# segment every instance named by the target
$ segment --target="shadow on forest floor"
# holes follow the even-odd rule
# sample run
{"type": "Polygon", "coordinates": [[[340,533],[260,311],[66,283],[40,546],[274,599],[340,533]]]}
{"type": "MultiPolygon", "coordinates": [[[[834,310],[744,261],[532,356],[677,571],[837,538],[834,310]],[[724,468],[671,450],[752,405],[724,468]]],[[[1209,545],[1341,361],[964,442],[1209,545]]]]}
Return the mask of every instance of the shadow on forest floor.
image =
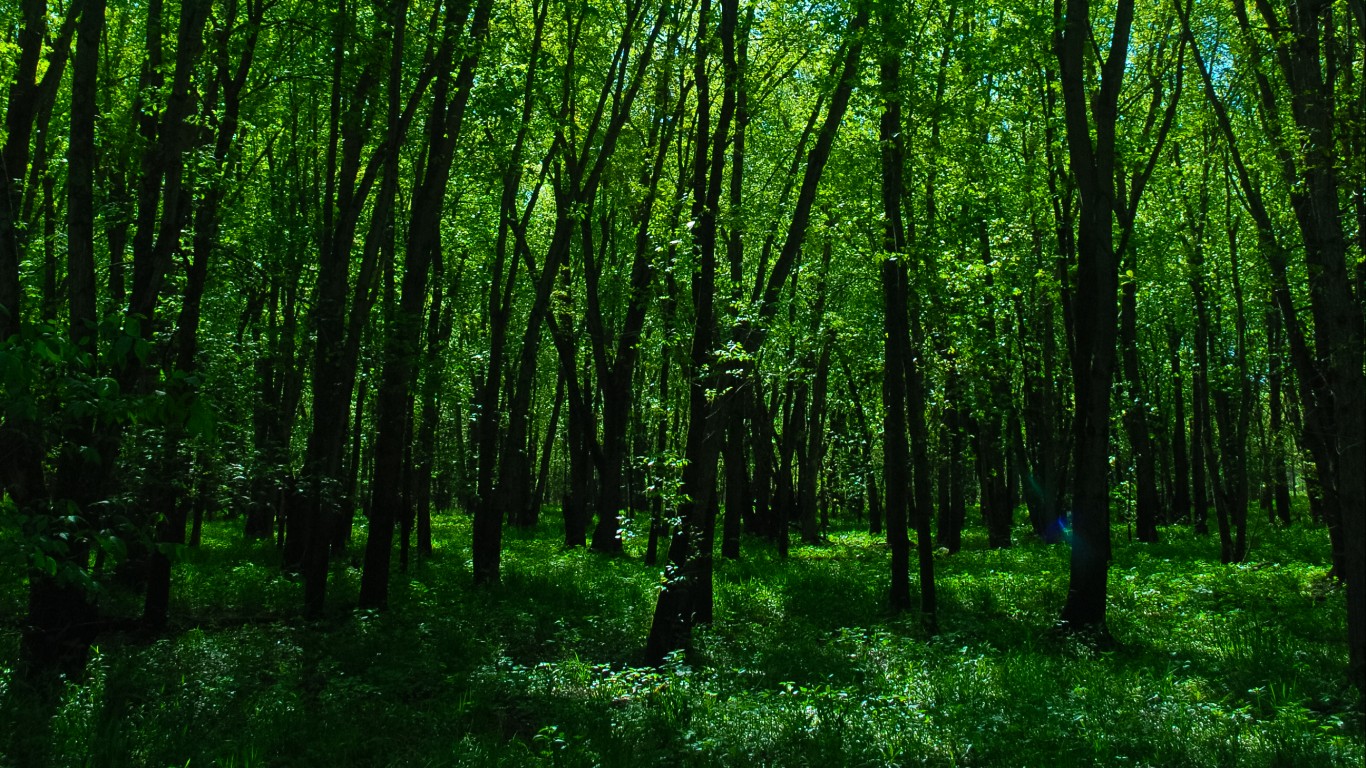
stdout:
{"type": "MultiPolygon", "coordinates": [[[[837,765],[1360,765],[1362,758],[1361,722],[1345,682],[1345,606],[1340,592],[1326,586],[1321,532],[1254,527],[1253,563],[1219,566],[1210,540],[1173,527],[1156,546],[1126,542],[1119,527],[1110,585],[1110,626],[1120,645],[1106,652],[1051,631],[1066,592],[1067,549],[1028,541],[1007,550],[987,550],[983,532],[970,529],[962,553],[936,555],[940,633],[927,635],[917,615],[889,612],[886,545],[865,533],[839,532],[822,546],[796,547],[784,562],[761,540],[746,540],[740,561],[716,560],[716,622],[697,631],[694,652],[657,670],[635,669],[663,569],[641,563],[642,540],[628,537],[627,556],[607,558],[562,547],[556,524],[506,536],[502,584],[480,590],[470,585],[467,517],[453,514],[438,521],[436,556],[395,577],[389,612],[353,610],[360,572],[345,559],[332,574],[329,614],[313,623],[299,619],[300,585],[280,572],[272,546],[241,542],[230,522],[211,525],[203,547],[177,563],[172,629],[157,638],[106,635],[95,649],[83,680],[60,680],[40,693],[14,681],[15,631],[0,632],[0,682],[6,766],[35,764],[15,751],[45,752],[50,765],[837,765]]],[[[0,586],[7,627],[16,627],[20,583],[0,586]]],[[[105,608],[130,611],[135,601],[110,589],[105,608]]]]}

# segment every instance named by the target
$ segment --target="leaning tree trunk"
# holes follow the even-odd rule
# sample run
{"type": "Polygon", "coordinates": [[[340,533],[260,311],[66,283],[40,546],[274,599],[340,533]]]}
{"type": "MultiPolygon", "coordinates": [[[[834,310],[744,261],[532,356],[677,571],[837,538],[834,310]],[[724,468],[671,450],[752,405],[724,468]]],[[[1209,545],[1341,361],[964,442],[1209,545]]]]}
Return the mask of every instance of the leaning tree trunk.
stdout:
{"type": "MultiPolygon", "coordinates": [[[[690,462],[684,473],[683,494],[690,501],[684,504],[683,524],[670,545],[670,559],[678,575],[666,583],[659,597],[646,650],[647,661],[658,666],[669,651],[687,647],[691,638],[692,619],[690,613],[697,600],[688,594],[691,585],[703,583],[690,539],[701,539],[706,507],[700,507],[714,492],[715,466],[719,445],[713,411],[706,401],[706,377],[698,375],[709,358],[712,331],[699,320],[695,324],[693,406],[690,415],[688,455],[690,462]]],[[[765,337],[764,325],[771,321],[781,291],[792,274],[808,228],[818,186],[853,89],[862,49],[862,31],[868,25],[869,4],[862,1],[848,27],[840,76],[817,141],[808,156],[802,184],[783,247],[762,290],[755,323],[736,328],[737,340],[751,354],[759,353],[765,337]]],[[[694,245],[700,254],[698,271],[694,278],[695,318],[705,315],[708,326],[713,322],[714,298],[700,298],[698,291],[715,291],[715,222],[713,217],[720,194],[723,151],[733,111],[733,96],[724,100],[714,139],[710,130],[706,45],[711,8],[709,0],[703,0],[699,15],[699,47],[693,78],[699,103],[694,172],[694,245]],[[711,174],[707,176],[707,155],[712,147],[711,174]]],[[[735,0],[724,0],[721,17],[722,42],[732,45],[738,9],[735,0]]],[[[738,396],[732,388],[724,398],[738,396]]]]}
{"type": "MultiPolygon", "coordinates": [[[[234,62],[228,42],[238,20],[230,18],[227,26],[214,29],[216,78],[207,86],[206,111],[211,110],[222,90],[223,112],[215,136],[204,130],[204,139],[214,138],[212,159],[215,176],[202,194],[194,211],[194,236],[180,312],[173,338],[175,376],[168,376],[172,396],[192,400],[198,396],[189,382],[197,367],[198,339],[203,295],[206,287],[209,261],[218,244],[218,231],[221,206],[226,193],[224,176],[228,176],[238,130],[242,93],[252,66],[264,7],[254,6],[245,22],[246,40],[238,59],[234,62]]],[[[164,519],[158,524],[158,543],[172,547],[184,544],[189,513],[196,502],[191,497],[194,484],[190,453],[177,445],[184,439],[184,431],[177,426],[166,434],[165,468],[168,476],[179,478],[181,482],[167,484],[168,496],[164,519]]],[[[171,560],[158,546],[151,555],[144,609],[144,621],[155,628],[167,621],[171,582],[171,560]]],[[[98,56],[99,23],[90,20],[91,56],[98,56]]],[[[86,14],[103,14],[104,3],[97,0],[87,7],[86,14]]],[[[94,64],[89,64],[90,87],[94,88],[94,64]]],[[[87,22],[83,21],[81,35],[87,35],[87,22]]],[[[93,322],[93,280],[90,301],[93,322]]]]}
{"type": "MultiPolygon", "coordinates": [[[[628,457],[627,435],[636,398],[632,387],[653,279],[656,273],[650,228],[669,151],[686,102],[686,93],[681,93],[673,109],[673,118],[661,127],[660,121],[651,121],[647,145],[655,150],[652,160],[643,166],[640,180],[647,193],[635,208],[633,219],[636,229],[626,309],[613,357],[608,358],[608,335],[602,315],[599,281],[604,259],[585,265],[587,284],[588,324],[603,406],[602,473],[599,522],[593,533],[592,547],[595,551],[614,553],[622,550],[620,510],[631,505],[625,491],[628,457]]],[[[655,107],[662,111],[670,107],[667,83],[661,83],[655,107]]],[[[591,251],[585,246],[585,259],[591,251]]]]}
{"type": "MultiPolygon", "coordinates": [[[[1333,485],[1337,503],[1327,513],[1341,524],[1348,619],[1349,677],[1360,691],[1366,692],[1366,375],[1363,371],[1364,340],[1362,296],[1353,293],[1354,277],[1358,285],[1366,285],[1362,268],[1353,276],[1348,269],[1349,255],[1339,203],[1345,185],[1336,158],[1340,133],[1360,126],[1336,125],[1334,79],[1324,75],[1323,58],[1329,58],[1330,70],[1335,66],[1333,46],[1321,47],[1322,23],[1332,29],[1331,4],[1326,2],[1288,3],[1284,20],[1268,2],[1256,4],[1266,28],[1272,33],[1278,67],[1287,87],[1282,92],[1263,86],[1265,73],[1258,89],[1265,125],[1278,121],[1277,94],[1287,93],[1295,126],[1294,146],[1279,135],[1272,135],[1285,184],[1303,241],[1317,344],[1317,369],[1300,368],[1302,379],[1320,377],[1327,393],[1325,441],[1333,457],[1327,485],[1333,485]]],[[[1245,38],[1255,47],[1244,0],[1235,0],[1234,11],[1245,38]]],[[[1355,8],[1358,23],[1363,14],[1355,8]]]]}
{"type": "Polygon", "coordinates": [[[941,458],[939,512],[937,530],[937,544],[955,555],[961,548],[966,515],[966,506],[962,457],[966,447],[964,424],[967,419],[965,409],[959,404],[962,394],[960,379],[955,363],[950,356],[946,379],[943,423],[940,444],[946,447],[948,455],[941,458]]]}
{"type": "Polygon", "coordinates": [[[824,319],[827,288],[827,276],[832,249],[828,240],[822,251],[822,262],[816,288],[817,298],[812,312],[813,335],[821,346],[818,359],[808,355],[806,369],[811,369],[810,400],[808,409],[793,412],[801,421],[803,429],[796,438],[804,441],[799,467],[797,497],[802,538],[804,544],[815,544],[820,542],[817,513],[817,499],[819,484],[819,473],[824,453],[824,430],[831,346],[833,338],[824,327],[824,319]]]}
{"type": "MultiPolygon", "coordinates": [[[[311,319],[316,335],[312,366],[312,420],[303,465],[304,499],[289,502],[285,520],[284,562],[287,568],[300,568],[305,576],[304,603],[308,613],[320,614],[325,598],[327,568],[338,509],[337,491],[342,478],[342,459],[351,398],[345,364],[345,314],[352,240],[357,227],[360,204],[369,191],[359,182],[364,135],[357,109],[343,110],[347,46],[349,42],[350,12],[345,2],[337,4],[334,34],[326,179],[323,200],[323,229],[311,319]]],[[[356,100],[363,103],[378,82],[373,67],[365,67],[354,84],[356,100]]],[[[394,199],[381,195],[374,216],[387,219],[394,199]]],[[[405,7],[404,0],[396,0],[390,11],[390,25],[396,36],[403,26],[394,23],[394,16],[405,7]]],[[[398,125],[388,126],[392,136],[398,125]]]]}
{"type": "MultiPolygon", "coordinates": [[[[489,321],[489,355],[483,381],[478,393],[476,430],[477,462],[471,548],[474,580],[478,585],[500,580],[501,542],[504,515],[508,508],[507,488],[529,480],[524,450],[527,414],[544,316],[548,304],[553,264],[546,262],[536,284],[535,298],[524,335],[515,378],[508,372],[508,399],[499,398],[503,388],[514,289],[518,272],[516,255],[521,249],[511,241],[519,239],[516,218],[524,229],[539,196],[540,183],[519,216],[523,151],[534,101],[531,97],[544,28],[547,2],[536,16],[532,53],[524,81],[520,127],[504,172],[499,222],[487,301],[489,321]]],[[[556,238],[568,233],[563,223],[556,220],[556,238]]],[[[543,157],[542,167],[550,165],[552,156],[543,157]]],[[[552,239],[552,253],[557,253],[552,239]]]]}
{"type": "MultiPolygon", "coordinates": [[[[471,18],[467,45],[452,83],[455,92],[447,103],[447,88],[439,81],[435,90],[425,173],[414,196],[406,243],[402,291],[384,347],[384,365],[377,400],[374,492],[360,593],[361,607],[384,608],[387,604],[393,528],[403,506],[402,496],[405,446],[411,409],[408,403],[420,352],[422,312],[427,296],[427,282],[434,251],[439,247],[439,229],[446,189],[473,83],[481,46],[488,30],[492,0],[480,0],[471,18]]],[[[463,27],[464,18],[453,22],[463,27]]]]}

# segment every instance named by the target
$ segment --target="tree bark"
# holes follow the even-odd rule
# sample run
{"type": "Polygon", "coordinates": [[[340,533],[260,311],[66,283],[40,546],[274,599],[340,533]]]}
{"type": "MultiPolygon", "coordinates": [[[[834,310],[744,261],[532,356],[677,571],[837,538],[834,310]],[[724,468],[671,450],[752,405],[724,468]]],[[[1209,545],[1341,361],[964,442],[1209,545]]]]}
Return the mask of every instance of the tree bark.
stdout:
{"type": "Polygon", "coordinates": [[[966,515],[966,505],[963,478],[963,455],[965,447],[964,423],[966,419],[966,412],[961,403],[962,392],[959,374],[951,354],[947,360],[948,370],[946,375],[943,426],[940,443],[947,448],[947,455],[941,459],[939,513],[937,532],[937,543],[951,554],[955,554],[961,550],[962,536],[966,515]]]}
{"type": "MultiPolygon", "coordinates": [[[[1010,383],[1004,370],[994,365],[984,371],[985,405],[977,420],[976,451],[980,465],[980,507],[988,529],[988,546],[992,548],[1010,548],[1013,511],[1009,499],[1009,480],[1005,450],[1006,436],[1002,426],[1006,411],[1010,408],[1010,383]]],[[[1006,347],[999,340],[993,277],[991,273],[992,257],[987,223],[984,218],[978,221],[978,238],[981,258],[986,269],[983,328],[985,337],[1001,351],[1006,347]]]]}
{"type": "Polygon", "coordinates": [[[1272,504],[1270,511],[1271,522],[1287,526],[1292,523],[1290,489],[1287,480],[1288,471],[1286,459],[1284,388],[1284,332],[1279,311],[1273,307],[1266,312],[1267,339],[1269,362],[1268,382],[1269,398],[1268,449],[1270,453],[1269,481],[1272,504]]]}
{"type": "MultiPolygon", "coordinates": [[[[646,146],[654,149],[652,162],[642,166],[640,182],[646,193],[634,209],[632,219],[636,227],[633,256],[625,312],[616,341],[615,353],[608,357],[609,337],[603,317],[599,284],[606,253],[601,254],[594,262],[585,264],[587,308],[587,321],[603,404],[601,485],[598,523],[593,533],[592,550],[618,554],[622,549],[620,511],[630,503],[624,492],[627,459],[627,437],[635,396],[632,385],[655,271],[654,251],[649,231],[669,150],[686,103],[686,91],[677,94],[677,104],[670,104],[667,83],[661,80],[654,108],[660,112],[671,111],[673,116],[667,122],[651,121],[646,146]]],[[[638,71],[624,100],[623,112],[628,112],[644,71],[638,71]]],[[[658,22],[650,34],[644,55],[647,60],[660,30],[658,22]]],[[[728,61],[728,84],[732,77],[733,62],[728,61]]],[[[665,49],[672,50],[676,41],[676,32],[665,49]]],[[[609,146],[617,141],[613,133],[609,146]]],[[[584,248],[585,259],[592,252],[584,248]]]]}
{"type": "MultiPolygon", "coordinates": [[[[480,0],[473,11],[458,68],[450,85],[454,91],[447,102],[447,88],[442,87],[443,70],[435,90],[424,177],[414,195],[406,242],[402,291],[389,335],[385,340],[384,365],[377,401],[374,493],[360,594],[361,607],[386,608],[394,523],[402,508],[401,490],[408,416],[411,411],[407,404],[418,360],[423,306],[427,297],[427,283],[434,252],[440,246],[439,228],[448,180],[474,80],[475,70],[489,25],[492,0],[480,0]]],[[[459,31],[466,25],[463,12],[446,22],[459,31]]]]}
{"type": "Polygon", "coordinates": [[[907,443],[905,360],[908,328],[905,288],[905,267],[897,257],[890,256],[883,261],[882,272],[885,340],[883,401],[884,415],[884,463],[883,474],[886,491],[887,538],[891,551],[891,580],[890,605],[894,611],[909,610],[911,604],[909,574],[909,540],[907,527],[908,491],[911,478],[906,474],[910,464],[907,443]]]}
{"type": "MultiPolygon", "coordinates": [[[[1349,678],[1358,689],[1366,693],[1366,376],[1363,372],[1363,297],[1353,294],[1353,276],[1348,273],[1348,254],[1339,201],[1343,188],[1335,157],[1337,146],[1332,79],[1325,80],[1322,63],[1321,22],[1332,6],[1326,2],[1288,3],[1283,22],[1267,0],[1259,0],[1256,7],[1273,36],[1277,66],[1288,88],[1291,115],[1298,130],[1295,139],[1303,155],[1299,162],[1285,142],[1272,139],[1280,154],[1283,177],[1304,243],[1311,307],[1315,328],[1318,371],[1330,396],[1325,410],[1332,415],[1325,436],[1335,460],[1327,474],[1338,502],[1328,515],[1337,517],[1342,528],[1343,570],[1348,611],[1349,678]]],[[[1259,91],[1266,123],[1276,120],[1274,90],[1263,87],[1259,91]]],[[[1245,36],[1250,36],[1244,1],[1236,0],[1235,13],[1245,36]]],[[[1314,370],[1301,370],[1302,378],[1314,377],[1314,370]]]]}
{"type": "Polygon", "coordinates": [[[1075,469],[1072,553],[1068,597],[1061,617],[1064,624],[1072,628],[1108,636],[1105,622],[1108,569],[1111,556],[1108,477],[1110,394],[1113,378],[1117,328],[1118,263],[1112,238],[1118,104],[1134,10],[1133,0],[1117,0],[1109,49],[1102,66],[1097,92],[1087,94],[1085,71],[1086,48],[1093,35],[1088,0],[1067,0],[1065,18],[1058,19],[1055,48],[1059,62],[1070,167],[1079,192],[1080,208],[1077,236],[1077,294],[1075,300],[1074,399],[1076,411],[1074,431],[1075,469]]]}
{"type": "Polygon", "coordinates": [[[6,141],[0,152],[0,339],[7,339],[21,330],[23,289],[20,279],[20,269],[25,243],[24,221],[21,214],[25,187],[25,175],[29,166],[31,135],[38,107],[37,90],[37,71],[47,29],[47,4],[45,0],[24,0],[21,9],[23,26],[17,39],[19,50],[13,80],[10,85],[6,111],[6,141]]]}
{"type": "Polygon", "coordinates": [[[1181,369],[1181,338],[1175,325],[1170,325],[1168,331],[1168,341],[1172,387],[1173,411],[1172,425],[1173,483],[1171,521],[1189,523],[1191,514],[1191,469],[1187,451],[1185,393],[1184,380],[1181,369]]]}
{"type": "MultiPolygon", "coordinates": [[[[500,434],[503,430],[500,404],[513,293],[516,282],[518,259],[508,253],[516,248],[509,238],[515,238],[522,176],[522,157],[531,120],[532,96],[550,2],[543,2],[533,8],[533,39],[521,97],[522,108],[518,131],[503,173],[503,186],[487,306],[489,322],[489,357],[478,399],[476,426],[477,463],[472,544],[473,571],[475,583],[496,582],[499,577],[503,512],[502,487],[506,477],[515,482],[522,457],[515,447],[512,453],[500,450],[500,434]]],[[[501,442],[503,446],[517,446],[509,438],[520,430],[524,432],[526,398],[534,371],[527,368],[539,343],[542,322],[536,311],[544,312],[539,288],[522,350],[514,391],[512,372],[508,372],[508,441],[501,442]]],[[[541,190],[539,181],[520,217],[524,229],[541,190]]],[[[546,157],[542,167],[548,166],[552,158],[546,157]]]]}
{"type": "Polygon", "coordinates": [[[1124,419],[1135,466],[1134,480],[1136,495],[1136,524],[1138,541],[1152,543],[1158,540],[1157,524],[1161,503],[1158,487],[1154,456],[1156,449],[1149,426],[1147,413],[1148,405],[1139,362],[1139,343],[1137,329],[1137,277],[1138,261],[1135,248],[1128,248],[1125,257],[1127,275],[1121,289],[1120,336],[1127,400],[1124,419]]]}

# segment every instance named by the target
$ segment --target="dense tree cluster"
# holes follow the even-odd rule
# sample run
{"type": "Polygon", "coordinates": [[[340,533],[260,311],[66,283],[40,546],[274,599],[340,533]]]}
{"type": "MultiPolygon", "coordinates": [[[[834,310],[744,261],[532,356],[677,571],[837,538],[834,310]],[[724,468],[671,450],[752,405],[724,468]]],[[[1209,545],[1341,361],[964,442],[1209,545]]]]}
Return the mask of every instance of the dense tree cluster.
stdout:
{"type": "Polygon", "coordinates": [[[35,665],[79,658],[103,625],[99,585],[118,578],[142,586],[147,624],[166,622],[176,553],[197,543],[206,516],[235,517],[246,536],[276,539],[286,568],[301,575],[306,612],[323,611],[332,563],[363,554],[362,606],[384,608],[392,569],[431,552],[434,511],[472,514],[474,580],[497,582],[503,527],[536,525],[543,508],[561,509],[566,545],[620,554],[625,534],[648,530],[648,557],[668,560],[645,656],[658,663],[712,617],[712,553],[736,558],[742,533],[818,545],[832,516],[887,532],[895,609],[911,608],[915,581],[926,626],[935,626],[934,548],[956,551],[975,508],[996,548],[1028,535],[1072,546],[1071,590],[1060,614],[1067,629],[1105,634],[1106,572],[1115,531],[1154,542],[1165,525],[1216,526],[1221,561],[1243,561],[1252,506],[1281,524],[1326,525],[1348,604],[1351,679],[1366,688],[1366,380],[1363,376],[1363,299],[1366,294],[1366,20],[1360,0],[994,3],[867,0],[822,4],[737,0],[454,0],[147,0],[13,0],[0,6],[0,379],[2,500],[26,547],[30,601],[24,654],[35,665]],[[1313,520],[1291,520],[1291,494],[1308,494],[1313,520]]]}

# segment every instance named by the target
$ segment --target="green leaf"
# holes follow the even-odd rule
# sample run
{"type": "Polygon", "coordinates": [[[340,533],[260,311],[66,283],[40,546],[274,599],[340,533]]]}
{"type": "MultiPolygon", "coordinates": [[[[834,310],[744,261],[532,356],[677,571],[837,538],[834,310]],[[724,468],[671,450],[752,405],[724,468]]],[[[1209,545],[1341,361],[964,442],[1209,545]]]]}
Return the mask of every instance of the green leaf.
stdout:
{"type": "Polygon", "coordinates": [[[215,433],[216,423],[216,415],[204,400],[196,398],[190,406],[186,426],[187,431],[194,436],[206,439],[212,439],[215,433]]]}

